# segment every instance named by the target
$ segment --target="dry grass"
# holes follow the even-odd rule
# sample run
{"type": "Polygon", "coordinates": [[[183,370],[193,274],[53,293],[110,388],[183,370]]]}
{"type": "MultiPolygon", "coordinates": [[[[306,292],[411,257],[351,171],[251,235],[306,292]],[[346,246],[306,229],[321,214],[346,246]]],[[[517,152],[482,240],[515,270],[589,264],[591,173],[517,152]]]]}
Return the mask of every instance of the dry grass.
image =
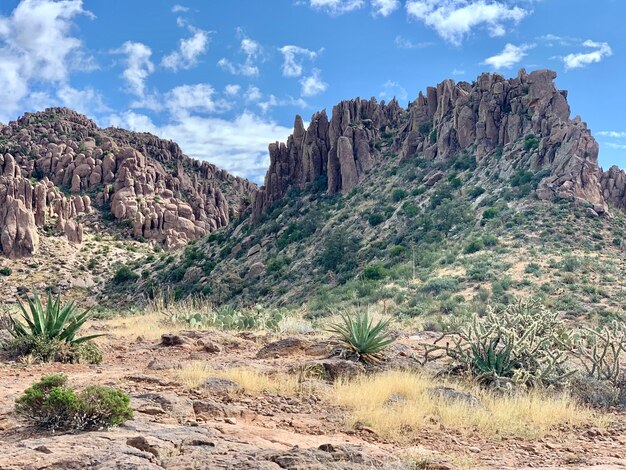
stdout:
{"type": "Polygon", "coordinates": [[[112,334],[118,337],[131,338],[135,338],[140,336],[148,340],[152,340],[159,339],[163,334],[170,333],[175,333],[181,330],[181,326],[170,323],[166,319],[162,314],[156,313],[147,313],[142,315],[119,317],[108,320],[104,323],[111,329],[112,334]]]}
{"type": "Polygon", "coordinates": [[[206,362],[198,361],[193,361],[174,371],[176,379],[185,387],[191,389],[199,387],[205,382],[207,378],[213,375],[211,370],[206,362]]]}
{"type": "MultiPolygon", "coordinates": [[[[349,426],[359,422],[371,427],[382,436],[402,441],[408,439],[412,430],[435,425],[466,432],[477,431],[484,435],[504,435],[525,438],[538,438],[563,426],[571,426],[589,423],[601,424],[602,419],[588,409],[578,406],[565,395],[548,396],[537,391],[510,396],[497,396],[491,393],[470,387],[463,388],[478,397],[484,403],[484,408],[474,407],[462,402],[445,401],[428,393],[429,388],[441,384],[419,374],[404,372],[388,372],[373,376],[363,377],[353,381],[336,383],[330,399],[350,410],[349,426]],[[389,398],[394,395],[402,398],[394,403],[389,403],[389,398]]],[[[463,389],[456,384],[455,389],[463,389]]]]}
{"type": "Polygon", "coordinates": [[[236,367],[222,370],[216,369],[212,369],[206,362],[195,361],[187,364],[174,372],[176,379],[187,388],[196,388],[203,384],[208,377],[216,377],[228,379],[238,384],[244,392],[253,395],[265,392],[269,392],[287,396],[296,395],[301,389],[297,377],[289,374],[280,372],[274,373],[265,373],[251,368],[241,367],[236,367]]]}

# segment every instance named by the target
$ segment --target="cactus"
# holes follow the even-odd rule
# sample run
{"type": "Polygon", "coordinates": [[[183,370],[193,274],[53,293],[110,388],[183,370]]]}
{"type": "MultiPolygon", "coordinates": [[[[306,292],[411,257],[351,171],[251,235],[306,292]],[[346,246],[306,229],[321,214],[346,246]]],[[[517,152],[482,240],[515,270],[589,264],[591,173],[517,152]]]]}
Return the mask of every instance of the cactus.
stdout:
{"type": "Polygon", "coordinates": [[[428,361],[431,354],[438,351],[452,360],[452,369],[466,371],[481,384],[495,384],[510,383],[529,386],[565,385],[574,370],[567,367],[568,349],[573,340],[563,321],[559,319],[557,314],[549,311],[538,301],[528,299],[522,300],[503,308],[489,307],[484,318],[474,314],[471,322],[454,332],[446,333],[432,344],[425,344],[424,362],[428,361]],[[444,345],[440,344],[444,339],[449,339],[444,345]]]}
{"type": "Polygon", "coordinates": [[[575,343],[574,354],[580,361],[589,377],[597,380],[610,382],[613,386],[620,386],[626,378],[621,369],[622,362],[626,353],[626,323],[617,321],[604,326],[600,331],[583,328],[578,339],[575,343]]]}
{"type": "Polygon", "coordinates": [[[266,309],[261,306],[257,306],[250,308],[236,309],[231,306],[223,306],[215,310],[211,309],[206,311],[196,312],[189,315],[175,314],[168,315],[171,322],[187,325],[191,328],[204,329],[211,327],[215,327],[228,330],[247,330],[258,329],[277,330],[283,318],[282,311],[275,309],[266,309]]]}

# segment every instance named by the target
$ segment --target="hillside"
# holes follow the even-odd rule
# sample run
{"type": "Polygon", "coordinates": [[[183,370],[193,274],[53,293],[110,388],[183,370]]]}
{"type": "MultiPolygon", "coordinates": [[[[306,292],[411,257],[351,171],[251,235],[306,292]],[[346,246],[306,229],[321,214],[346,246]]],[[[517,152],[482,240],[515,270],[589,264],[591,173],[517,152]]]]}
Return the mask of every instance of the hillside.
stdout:
{"type": "Polygon", "coordinates": [[[299,116],[295,121],[294,132],[287,142],[269,145],[271,161],[264,186],[256,192],[253,209],[229,226],[191,244],[176,258],[162,256],[144,269],[141,284],[144,294],[171,288],[175,296],[204,295],[217,303],[295,305],[307,303],[310,315],[323,314],[342,305],[380,303],[402,315],[427,317],[432,314],[468,312],[492,301],[504,302],[518,294],[541,296],[552,308],[565,313],[609,318],[622,314],[622,242],[625,237],[624,196],[624,172],[614,167],[604,173],[597,163],[598,146],[581,117],[571,119],[566,92],[557,90],[553,82],[556,74],[550,71],[522,72],[510,81],[497,74],[482,74],[474,83],[446,81],[420,95],[405,110],[394,100],[389,103],[357,99],[336,105],[329,120],[325,112],[314,114],[306,131],[299,116]]]}
{"type": "Polygon", "coordinates": [[[6,259],[0,262],[5,274],[1,296],[8,299],[15,294],[17,288],[67,288],[71,286],[94,288],[112,275],[116,263],[139,257],[141,253],[158,249],[175,249],[225,226],[245,210],[256,186],[244,179],[235,177],[207,162],[196,161],[184,155],[177,144],[143,133],[134,133],[119,129],[100,129],[86,117],[64,108],[52,108],[40,113],[29,114],[0,128],[0,252],[6,259]]]}

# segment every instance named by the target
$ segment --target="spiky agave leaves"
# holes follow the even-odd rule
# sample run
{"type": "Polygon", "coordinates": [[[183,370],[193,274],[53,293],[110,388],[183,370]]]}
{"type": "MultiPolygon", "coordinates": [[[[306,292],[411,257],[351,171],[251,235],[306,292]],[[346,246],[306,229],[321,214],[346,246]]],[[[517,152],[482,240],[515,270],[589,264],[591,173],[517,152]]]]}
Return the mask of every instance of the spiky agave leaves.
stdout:
{"type": "Polygon", "coordinates": [[[79,313],[75,304],[71,301],[61,306],[60,294],[54,300],[49,292],[46,307],[42,306],[39,296],[35,292],[33,299],[27,298],[27,306],[18,298],[18,302],[24,323],[17,319],[11,317],[11,327],[9,331],[15,338],[33,336],[44,337],[51,340],[55,339],[76,345],[101,336],[101,334],[76,338],[76,335],[90,317],[90,310],[79,313]]]}
{"type": "Polygon", "coordinates": [[[366,311],[352,316],[345,313],[341,315],[341,321],[328,327],[328,331],[338,334],[344,346],[362,360],[369,363],[379,363],[382,357],[381,353],[388,346],[395,341],[388,333],[389,320],[380,320],[376,324],[366,311]]]}

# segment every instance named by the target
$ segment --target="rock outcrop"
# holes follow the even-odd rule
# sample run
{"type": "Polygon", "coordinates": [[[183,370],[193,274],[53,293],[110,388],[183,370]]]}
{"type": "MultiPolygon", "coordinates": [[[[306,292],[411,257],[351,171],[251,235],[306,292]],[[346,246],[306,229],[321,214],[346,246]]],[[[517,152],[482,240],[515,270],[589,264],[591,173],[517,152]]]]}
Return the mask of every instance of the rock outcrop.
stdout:
{"type": "Polygon", "coordinates": [[[498,74],[483,74],[472,83],[447,80],[419,95],[405,110],[395,101],[377,103],[375,99],[345,101],[334,107],[330,122],[324,112],[314,114],[308,129],[304,130],[300,116],[296,118],[294,132],[287,142],[270,144],[270,162],[264,185],[255,195],[254,214],[257,218],[292,187],[302,188],[319,178],[326,180],[328,193],[349,191],[362,181],[368,171],[390,153],[404,159],[421,158],[432,160],[449,160],[464,152],[474,155],[478,165],[490,165],[503,176],[510,176],[513,170],[526,169],[536,172],[544,170],[545,176],[538,185],[537,194],[541,199],[564,198],[583,200],[604,211],[609,203],[626,209],[626,175],[614,168],[603,174],[597,163],[598,146],[586,124],[578,117],[571,119],[566,92],[558,90],[554,83],[556,72],[540,70],[527,74],[522,68],[516,78],[506,79],[498,74]]]}
{"type": "Polygon", "coordinates": [[[389,104],[379,103],[373,98],[368,101],[359,99],[341,102],[333,108],[332,117],[329,121],[325,111],[313,115],[308,130],[304,129],[302,118],[298,115],[295,120],[294,131],[286,143],[274,143],[269,145],[270,165],[265,180],[265,187],[256,193],[254,204],[254,215],[258,216],[271,205],[282,198],[291,187],[303,187],[321,177],[329,193],[346,192],[354,188],[380,157],[380,150],[375,144],[381,137],[387,127],[394,128],[399,124],[402,110],[396,100],[392,100],[389,104]]]}
{"type": "Polygon", "coordinates": [[[119,129],[100,129],[86,117],[65,108],[52,108],[40,113],[28,113],[18,120],[0,128],[0,222],[2,229],[2,253],[13,257],[28,256],[37,250],[37,229],[51,223],[73,243],[81,243],[85,224],[76,216],[92,214],[91,223],[98,217],[127,222],[136,238],[152,240],[166,247],[178,247],[228,224],[231,219],[246,209],[249,198],[256,186],[246,180],[235,177],[207,162],[196,161],[184,155],[178,145],[145,133],[134,133],[119,129]]]}

